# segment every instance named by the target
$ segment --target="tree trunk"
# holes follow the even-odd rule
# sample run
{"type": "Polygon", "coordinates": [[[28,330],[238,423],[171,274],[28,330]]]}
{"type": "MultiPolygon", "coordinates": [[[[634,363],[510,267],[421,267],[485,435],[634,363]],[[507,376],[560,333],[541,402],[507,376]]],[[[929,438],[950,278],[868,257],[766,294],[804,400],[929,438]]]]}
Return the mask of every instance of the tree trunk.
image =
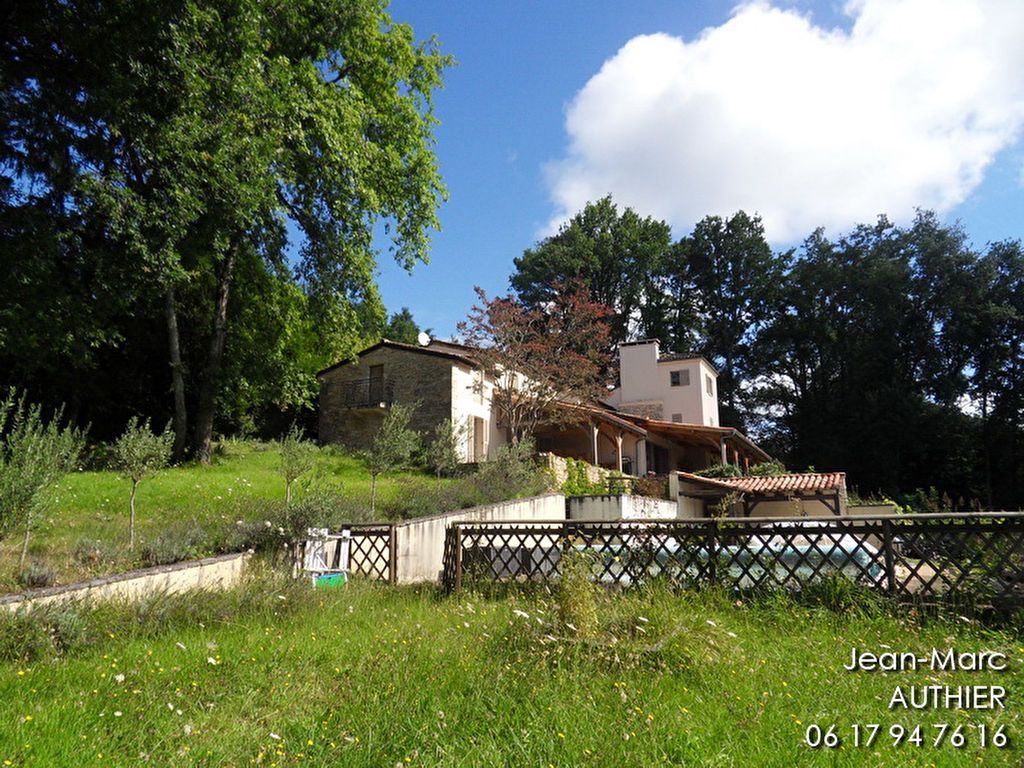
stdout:
{"type": "Polygon", "coordinates": [[[129,550],[134,552],[135,536],[135,501],[138,482],[133,481],[129,502],[130,512],[130,535],[129,550]]]}
{"type": "Polygon", "coordinates": [[[20,557],[19,566],[20,569],[24,569],[24,567],[28,551],[32,520],[31,512],[26,516],[25,533],[20,557]]]}
{"type": "Polygon", "coordinates": [[[228,301],[241,241],[237,238],[230,247],[219,278],[213,328],[207,359],[200,388],[196,421],[195,444],[195,453],[200,462],[206,464],[210,461],[215,402],[226,338],[228,301]]]}
{"type": "Polygon", "coordinates": [[[181,358],[179,334],[176,313],[175,291],[173,286],[168,286],[165,295],[165,313],[168,330],[168,340],[171,366],[174,407],[173,426],[175,436],[172,452],[174,462],[180,462],[184,457],[187,441],[187,414],[185,400],[183,369],[181,358]]]}

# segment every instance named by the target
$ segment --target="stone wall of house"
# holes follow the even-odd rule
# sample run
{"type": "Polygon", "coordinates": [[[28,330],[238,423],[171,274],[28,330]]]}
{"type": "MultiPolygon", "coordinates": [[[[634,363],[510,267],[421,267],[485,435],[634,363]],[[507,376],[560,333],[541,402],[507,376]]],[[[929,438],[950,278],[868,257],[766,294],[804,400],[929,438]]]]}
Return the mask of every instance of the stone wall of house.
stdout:
{"type": "Polygon", "coordinates": [[[369,447],[385,416],[385,409],[362,408],[356,409],[347,407],[344,401],[344,382],[369,378],[369,366],[382,365],[384,380],[393,382],[393,402],[409,405],[418,404],[410,426],[415,430],[428,435],[441,420],[452,418],[452,368],[459,364],[451,359],[409,350],[382,347],[364,355],[356,362],[335,368],[320,377],[319,438],[322,443],[340,443],[352,449],[363,450],[369,447]]]}

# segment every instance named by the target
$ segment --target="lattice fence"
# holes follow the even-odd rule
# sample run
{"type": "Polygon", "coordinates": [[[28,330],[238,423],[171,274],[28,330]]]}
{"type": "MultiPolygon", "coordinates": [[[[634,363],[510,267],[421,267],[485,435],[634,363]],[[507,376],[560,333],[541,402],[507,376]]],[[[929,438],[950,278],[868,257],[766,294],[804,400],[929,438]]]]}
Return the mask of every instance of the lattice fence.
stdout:
{"type": "Polygon", "coordinates": [[[561,559],[569,554],[589,559],[595,581],[628,586],[656,579],[693,586],[716,584],[742,589],[773,588],[798,589],[829,574],[840,574],[857,583],[903,599],[932,600],[961,599],[997,606],[1024,605],[1024,513],[892,516],[874,518],[728,519],[722,520],[535,523],[459,523],[450,527],[446,541],[444,579],[449,590],[471,581],[550,581],[559,579],[561,559]]]}
{"type": "Polygon", "coordinates": [[[389,524],[366,524],[351,526],[351,538],[349,560],[349,572],[354,575],[364,576],[375,580],[393,581],[395,573],[394,552],[394,526],[389,524]]]}

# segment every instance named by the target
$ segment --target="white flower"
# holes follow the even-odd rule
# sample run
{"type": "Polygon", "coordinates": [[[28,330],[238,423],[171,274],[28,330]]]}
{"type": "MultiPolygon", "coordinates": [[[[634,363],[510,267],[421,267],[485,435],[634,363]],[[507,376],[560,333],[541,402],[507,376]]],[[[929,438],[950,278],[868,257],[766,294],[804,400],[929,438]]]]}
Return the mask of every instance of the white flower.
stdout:
{"type": "Polygon", "coordinates": [[[649,619],[643,616],[638,616],[637,618],[640,622],[644,623],[648,623],[649,619]]]}
{"type": "Polygon", "coordinates": [[[125,679],[125,675],[120,673],[114,676],[114,680],[118,683],[123,683],[125,679]]]}
{"type": "Polygon", "coordinates": [[[113,713],[115,717],[120,717],[122,716],[122,712],[120,711],[116,711],[113,713]]]}
{"type": "Polygon", "coordinates": [[[726,633],[729,637],[734,638],[738,637],[737,636],[737,634],[731,631],[727,631],[726,633]]]}
{"type": "Polygon", "coordinates": [[[709,619],[705,621],[707,622],[706,623],[711,626],[716,627],[717,625],[713,620],[709,619]]]}
{"type": "Polygon", "coordinates": [[[207,663],[211,665],[217,665],[218,661],[213,657],[208,657],[207,659],[207,663]]]}
{"type": "Polygon", "coordinates": [[[524,611],[517,609],[513,609],[513,613],[517,616],[528,619],[529,618],[529,614],[524,611]]]}
{"type": "Polygon", "coordinates": [[[269,735],[272,739],[276,740],[280,740],[282,738],[277,734],[273,732],[272,731],[269,735]]]}
{"type": "Polygon", "coordinates": [[[183,728],[183,732],[186,736],[191,735],[193,730],[193,726],[190,724],[186,724],[183,728]]]}

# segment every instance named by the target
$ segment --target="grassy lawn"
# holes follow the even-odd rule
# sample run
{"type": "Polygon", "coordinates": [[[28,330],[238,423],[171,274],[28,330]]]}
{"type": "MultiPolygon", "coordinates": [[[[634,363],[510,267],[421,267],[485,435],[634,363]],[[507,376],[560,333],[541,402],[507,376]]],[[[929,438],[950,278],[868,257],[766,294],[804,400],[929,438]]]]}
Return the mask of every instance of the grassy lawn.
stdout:
{"type": "Polygon", "coordinates": [[[1018,636],[984,629],[958,617],[919,623],[891,613],[853,614],[799,606],[784,598],[758,604],[738,604],[724,594],[673,594],[661,589],[602,595],[599,601],[600,631],[584,643],[560,622],[553,595],[437,597],[433,590],[399,589],[357,582],[345,589],[317,592],[291,585],[256,586],[216,599],[203,613],[202,599],[141,609],[144,619],[127,619],[111,609],[89,620],[103,622],[97,637],[59,658],[0,663],[0,761],[11,766],[151,765],[200,766],[550,766],[895,766],[1020,765],[1022,657],[1024,648],[1018,636]],[[993,650],[1008,653],[1011,669],[1005,673],[845,672],[852,648],[925,652],[953,646],[959,651],[993,650]],[[939,710],[890,712],[886,705],[896,685],[1003,685],[1010,691],[1009,708],[995,713],[939,710]],[[925,744],[894,747],[888,735],[869,748],[852,745],[851,726],[856,723],[922,725],[925,744]],[[801,743],[810,723],[839,726],[844,742],[840,748],[812,750],[801,743]],[[938,722],[963,726],[969,742],[962,748],[931,746],[938,722]],[[1012,734],[1008,749],[979,748],[978,725],[1004,725],[1012,734]]]}
{"type": "MultiPolygon", "coordinates": [[[[137,500],[138,513],[137,532],[143,545],[166,528],[196,526],[207,531],[241,518],[249,519],[260,510],[251,502],[261,500],[283,500],[285,491],[279,468],[280,456],[275,447],[252,443],[228,442],[210,466],[188,465],[167,470],[140,485],[137,500]]],[[[131,484],[114,472],[75,472],[60,485],[53,510],[33,529],[29,555],[54,571],[60,583],[139,566],[138,557],[128,554],[128,496],[131,484]],[[77,553],[85,542],[100,542],[105,555],[95,562],[77,553]]],[[[330,448],[318,452],[319,470],[350,508],[369,509],[370,478],[359,459],[330,448]]],[[[21,543],[20,532],[16,531],[0,542],[0,591],[20,590],[15,580],[21,543]]],[[[411,482],[435,482],[421,473],[401,473],[382,477],[378,484],[378,509],[385,508],[403,494],[411,482]]]]}

